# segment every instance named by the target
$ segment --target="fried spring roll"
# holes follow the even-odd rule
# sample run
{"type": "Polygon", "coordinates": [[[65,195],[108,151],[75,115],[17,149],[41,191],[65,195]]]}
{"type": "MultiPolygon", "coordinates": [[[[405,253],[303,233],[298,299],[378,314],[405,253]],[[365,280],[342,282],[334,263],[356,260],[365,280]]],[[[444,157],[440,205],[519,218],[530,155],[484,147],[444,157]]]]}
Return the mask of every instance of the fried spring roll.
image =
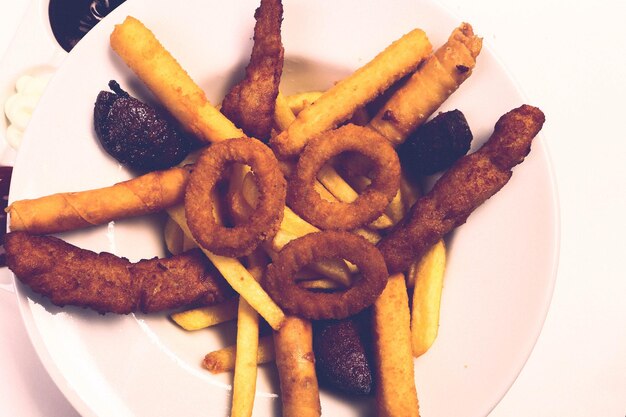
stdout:
{"type": "Polygon", "coordinates": [[[496,193],[507,183],[512,175],[512,168],[522,162],[530,150],[532,141],[541,129],[545,119],[540,109],[524,104],[502,116],[497,122],[493,133],[489,140],[477,151],[460,159],[439,179],[430,192],[418,200],[407,217],[376,245],[383,255],[390,273],[405,271],[414,259],[420,259],[427,250],[447,233],[464,223],[470,214],[485,201],[496,193]]]}
{"type": "Polygon", "coordinates": [[[279,374],[283,412],[283,417],[317,417],[321,415],[321,409],[317,376],[315,369],[315,363],[312,342],[312,328],[310,322],[296,317],[287,317],[281,329],[274,334],[275,358],[279,374]]]}
{"type": "Polygon", "coordinates": [[[128,16],[123,23],[116,26],[110,38],[111,47],[137,75],[167,109],[183,126],[200,139],[207,142],[213,142],[231,138],[244,136],[243,132],[239,129],[208,101],[204,92],[191,78],[172,55],[166,50],[150,30],[135,18],[128,16]]]}
{"type": "Polygon", "coordinates": [[[455,29],[445,44],[435,51],[400,89],[396,91],[380,110],[368,126],[377,131],[384,136],[394,144],[400,144],[421,124],[427,120],[440,106],[471,74],[482,46],[482,39],[474,35],[471,25],[464,23],[455,29]]]}
{"type": "Polygon", "coordinates": [[[419,64],[431,53],[431,45],[423,31],[415,29],[393,43],[371,61],[348,77],[333,86],[308,107],[302,110],[288,129],[271,140],[272,146],[279,157],[291,158],[299,154],[311,137],[335,127],[340,123],[350,118],[355,111],[379,95],[395,82],[416,69],[419,64]]]}
{"type": "Polygon", "coordinates": [[[154,213],[175,205],[183,200],[185,187],[190,172],[185,168],[172,168],[167,170],[154,172],[104,188],[78,192],[61,193],[30,200],[22,200],[14,202],[6,209],[10,216],[10,226],[13,231],[26,231],[33,234],[44,234],[57,233],[106,223],[110,221],[128,217],[154,213]]]}
{"type": "Polygon", "coordinates": [[[378,417],[419,417],[419,407],[417,393],[414,378],[414,368],[411,348],[410,315],[404,274],[397,274],[390,277],[384,291],[374,304],[372,313],[374,340],[374,353],[376,368],[376,393],[378,417]]]}

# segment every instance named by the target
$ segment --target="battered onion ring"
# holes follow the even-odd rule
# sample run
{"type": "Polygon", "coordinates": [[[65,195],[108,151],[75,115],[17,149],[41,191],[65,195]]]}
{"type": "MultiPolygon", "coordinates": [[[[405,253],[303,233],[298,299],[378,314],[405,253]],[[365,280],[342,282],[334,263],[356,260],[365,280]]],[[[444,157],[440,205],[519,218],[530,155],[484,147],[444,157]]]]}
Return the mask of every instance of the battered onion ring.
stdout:
{"type": "Polygon", "coordinates": [[[355,314],[369,306],[374,302],[384,289],[388,278],[387,268],[380,252],[371,244],[361,237],[345,231],[324,231],[306,235],[290,242],[282,249],[273,263],[267,267],[263,284],[274,301],[288,313],[315,320],[322,319],[341,319],[355,314]],[[296,273],[307,265],[316,261],[331,258],[343,258],[357,265],[362,276],[350,288],[332,293],[312,292],[300,287],[295,281],[296,273]]]}
{"type": "Polygon", "coordinates": [[[397,154],[389,142],[381,135],[369,129],[349,124],[335,130],[321,134],[310,141],[299,158],[296,169],[290,179],[287,196],[287,202],[294,211],[309,222],[322,229],[351,230],[367,224],[379,217],[398,191],[400,178],[400,165],[397,154]],[[373,176],[371,185],[353,202],[331,202],[322,198],[313,186],[318,172],[323,165],[332,158],[342,153],[354,151],[365,156],[373,162],[373,176]]]}
{"type": "Polygon", "coordinates": [[[278,166],[278,162],[269,147],[256,139],[248,138],[238,138],[215,143],[201,154],[190,177],[185,196],[185,212],[190,230],[201,246],[215,254],[232,257],[238,257],[248,255],[262,242],[273,237],[276,233],[282,220],[285,204],[286,182],[278,166]],[[259,192],[257,207],[246,221],[231,228],[220,225],[214,216],[214,203],[211,197],[212,191],[232,163],[242,163],[250,166],[255,175],[259,192]]]}

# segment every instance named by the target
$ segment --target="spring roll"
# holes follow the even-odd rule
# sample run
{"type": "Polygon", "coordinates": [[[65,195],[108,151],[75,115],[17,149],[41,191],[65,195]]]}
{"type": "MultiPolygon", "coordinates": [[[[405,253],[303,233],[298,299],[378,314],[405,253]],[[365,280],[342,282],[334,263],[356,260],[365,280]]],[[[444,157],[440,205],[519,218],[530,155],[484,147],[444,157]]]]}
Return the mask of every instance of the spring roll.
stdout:
{"type": "Polygon", "coordinates": [[[476,59],[482,47],[482,39],[474,35],[472,27],[468,23],[464,23],[453,31],[447,42],[425,61],[423,65],[416,71],[402,87],[398,89],[379,111],[368,126],[383,135],[394,144],[399,144],[405,141],[409,134],[430,117],[440,106],[471,74],[476,63],[476,59]]]}
{"type": "Polygon", "coordinates": [[[118,219],[154,213],[182,202],[189,173],[188,168],[172,168],[167,170],[154,172],[104,188],[78,192],[59,193],[36,199],[15,201],[5,210],[10,216],[10,226],[12,231],[26,231],[32,234],[52,234],[102,224],[118,219]]]}

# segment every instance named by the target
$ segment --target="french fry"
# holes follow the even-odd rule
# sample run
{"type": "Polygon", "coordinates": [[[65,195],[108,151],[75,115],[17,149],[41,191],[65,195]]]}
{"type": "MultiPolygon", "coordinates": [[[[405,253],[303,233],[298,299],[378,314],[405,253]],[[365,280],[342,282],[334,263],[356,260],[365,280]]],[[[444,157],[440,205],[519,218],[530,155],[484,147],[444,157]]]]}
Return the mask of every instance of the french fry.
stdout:
{"type": "Polygon", "coordinates": [[[171,314],[170,317],[173,321],[185,330],[192,331],[203,329],[209,327],[232,320],[237,317],[238,302],[238,298],[233,298],[216,305],[196,308],[171,314]]]}
{"type": "Polygon", "coordinates": [[[318,382],[315,369],[312,342],[312,328],[310,322],[293,316],[288,316],[280,330],[274,333],[275,356],[280,382],[282,405],[282,417],[319,417],[321,413],[318,382]]]}
{"type": "Polygon", "coordinates": [[[150,30],[135,18],[128,16],[123,23],[115,26],[110,38],[111,47],[137,75],[167,109],[183,126],[200,139],[206,142],[214,142],[244,136],[243,132],[224,116],[208,101],[204,92],[191,78],[172,55],[166,50],[150,30]]]}
{"type": "Polygon", "coordinates": [[[180,203],[183,199],[185,187],[188,180],[189,173],[187,168],[173,168],[166,170],[152,172],[127,181],[121,182],[109,187],[77,192],[59,193],[35,199],[15,201],[6,210],[10,217],[11,231],[23,230],[33,234],[49,234],[73,230],[95,225],[105,224],[110,221],[157,212],[180,203]]]}
{"type": "MultiPolygon", "coordinates": [[[[209,259],[221,273],[234,290],[250,304],[268,323],[275,330],[279,329],[285,317],[281,309],[268,295],[245,267],[236,258],[230,258],[214,254],[198,245],[209,259]]],[[[177,206],[172,208],[168,209],[168,214],[176,221],[187,236],[192,238],[192,235],[187,224],[183,206],[177,206]]]]}
{"type": "Polygon", "coordinates": [[[384,91],[396,81],[415,70],[420,63],[431,53],[432,47],[423,31],[415,29],[394,42],[367,64],[357,70],[353,74],[334,85],[321,96],[311,105],[302,110],[288,129],[271,140],[272,147],[278,155],[285,158],[294,157],[299,154],[311,137],[335,127],[340,123],[346,120],[359,108],[363,106],[384,91]]]}
{"type": "Polygon", "coordinates": [[[444,241],[440,240],[420,259],[415,272],[415,280],[412,303],[411,318],[411,336],[413,356],[418,357],[427,351],[432,345],[438,335],[440,305],[443,285],[446,257],[446,251],[444,241]]]}
{"type": "Polygon", "coordinates": [[[386,288],[374,304],[372,314],[375,364],[376,368],[376,394],[378,417],[419,417],[419,407],[414,377],[414,368],[411,347],[410,316],[405,278],[403,274],[396,274],[389,277],[386,288]]]}
{"type": "Polygon", "coordinates": [[[300,286],[309,290],[333,290],[342,288],[346,287],[340,285],[335,281],[327,279],[321,278],[322,279],[304,280],[299,282],[300,286]]]}
{"type": "Polygon", "coordinates": [[[464,23],[453,31],[447,42],[425,61],[423,65],[411,76],[407,82],[392,95],[371,121],[368,126],[381,134],[396,145],[405,141],[409,134],[430,117],[451,94],[470,76],[478,55],[482,47],[482,39],[474,35],[471,25],[464,23]]]}
{"type": "Polygon", "coordinates": [[[274,122],[276,126],[279,131],[283,131],[287,129],[295,119],[296,117],[289,107],[287,100],[279,91],[276,101],[275,111],[274,118],[274,122]]]}
{"type": "MultiPolygon", "coordinates": [[[[236,355],[237,348],[235,344],[221,349],[208,353],[203,360],[203,367],[215,374],[231,371],[235,369],[236,355]]],[[[259,339],[257,354],[257,365],[268,363],[274,361],[275,357],[274,350],[274,341],[272,336],[264,336],[259,339]]]]}
{"type": "Polygon", "coordinates": [[[176,255],[181,253],[185,250],[183,249],[184,243],[184,234],[176,222],[174,222],[170,217],[166,221],[164,229],[164,239],[167,249],[171,254],[176,255]]]}
{"type": "MultiPolygon", "coordinates": [[[[240,296],[238,310],[236,351],[235,356],[235,367],[233,385],[233,395],[231,411],[231,417],[251,417],[253,408],[256,388],[259,335],[259,320],[257,312],[240,296]]],[[[264,263],[257,251],[248,257],[249,264],[248,268],[250,272],[257,281],[261,280],[264,270],[264,263]]]]}
{"type": "Polygon", "coordinates": [[[318,91],[311,91],[309,92],[304,92],[291,95],[286,97],[286,103],[293,113],[296,117],[303,109],[309,106],[319,98],[324,92],[318,91]]]}

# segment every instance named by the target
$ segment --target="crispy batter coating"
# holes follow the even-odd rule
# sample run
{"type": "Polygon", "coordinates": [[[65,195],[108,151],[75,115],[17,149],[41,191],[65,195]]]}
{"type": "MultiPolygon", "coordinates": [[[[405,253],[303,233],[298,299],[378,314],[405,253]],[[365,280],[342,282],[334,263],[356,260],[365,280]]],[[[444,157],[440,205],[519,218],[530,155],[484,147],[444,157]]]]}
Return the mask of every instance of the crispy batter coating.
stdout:
{"type": "Polygon", "coordinates": [[[367,224],[380,216],[398,191],[400,179],[400,164],[396,153],[388,141],[381,135],[371,130],[355,125],[349,124],[314,137],[305,148],[298,161],[296,170],[291,177],[288,186],[287,201],[294,212],[321,229],[350,230],[367,224]],[[371,185],[351,203],[337,201],[331,202],[321,197],[314,187],[319,172],[325,163],[344,152],[357,152],[373,162],[374,170],[371,185]]]}
{"type": "Polygon", "coordinates": [[[254,43],[249,64],[246,69],[245,78],[231,89],[222,102],[221,112],[243,130],[247,135],[265,141],[269,139],[273,123],[275,104],[282,72],[284,51],[281,41],[281,27],[283,12],[283,7],[280,0],[262,0],[260,6],[255,13],[254,43]]]}
{"type": "Polygon", "coordinates": [[[276,302],[288,313],[314,320],[325,319],[342,319],[358,313],[372,304],[384,289],[388,276],[384,260],[378,250],[361,236],[342,231],[325,231],[309,234],[294,240],[285,245],[273,262],[267,267],[263,282],[264,287],[276,302]],[[348,289],[327,293],[309,291],[299,286],[295,281],[296,273],[306,266],[316,261],[333,258],[346,259],[358,267],[361,277],[348,289]]]}
{"type": "Polygon", "coordinates": [[[540,130],[545,120],[544,115],[540,109],[527,105],[523,105],[502,116],[496,124],[493,134],[481,149],[460,159],[442,176],[429,193],[418,200],[407,217],[387,236],[379,242],[378,247],[385,259],[390,273],[396,273],[407,269],[412,260],[422,257],[428,249],[447,233],[465,222],[468,216],[479,206],[503,187],[512,175],[511,169],[522,161],[529,152],[532,140],[540,130]]]}
{"type": "Polygon", "coordinates": [[[19,279],[34,291],[47,297],[57,306],[74,305],[90,308],[102,313],[108,312],[125,314],[135,311],[147,313],[176,308],[194,303],[213,304],[221,301],[232,294],[232,290],[217,271],[197,249],[171,258],[144,260],[134,263],[106,252],[100,254],[77,247],[51,236],[34,236],[24,232],[13,232],[6,235],[5,247],[7,254],[7,264],[19,279]]]}
{"type": "Polygon", "coordinates": [[[272,238],[277,232],[282,220],[285,204],[286,182],[279,168],[278,162],[269,147],[254,138],[237,138],[215,144],[205,150],[198,159],[186,190],[185,199],[185,213],[189,227],[194,237],[202,247],[218,255],[233,257],[248,255],[261,243],[272,238]],[[211,195],[226,169],[234,163],[247,164],[255,174],[255,178],[260,192],[257,207],[246,221],[231,228],[221,225],[215,218],[211,195]]]}

